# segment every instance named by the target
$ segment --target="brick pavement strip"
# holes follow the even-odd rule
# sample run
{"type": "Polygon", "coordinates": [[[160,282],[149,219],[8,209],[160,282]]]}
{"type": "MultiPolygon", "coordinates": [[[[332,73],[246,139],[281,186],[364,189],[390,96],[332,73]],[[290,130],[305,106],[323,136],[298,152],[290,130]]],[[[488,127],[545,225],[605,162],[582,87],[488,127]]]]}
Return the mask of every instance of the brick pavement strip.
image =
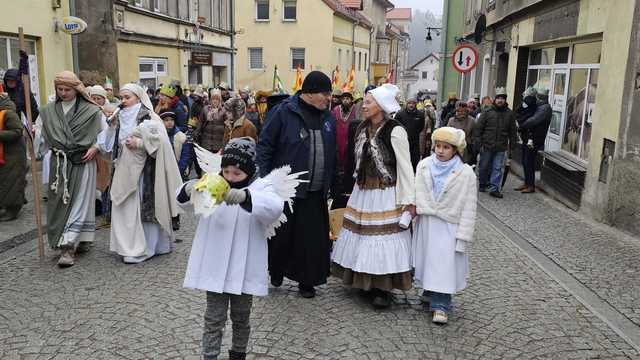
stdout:
{"type": "MultiPolygon", "coordinates": [[[[429,315],[419,302],[416,290],[396,294],[394,307],[387,311],[375,311],[354,291],[346,289],[335,279],[319,288],[318,297],[308,300],[298,297],[293,284],[287,282],[280,289],[271,289],[268,297],[255,300],[252,314],[251,359],[583,359],[587,358],[630,359],[640,358],[637,352],[541,270],[509,240],[497,233],[487,220],[480,217],[477,226],[477,234],[471,250],[471,276],[469,288],[455,298],[455,309],[449,325],[443,327],[432,324],[429,315]]],[[[54,254],[49,251],[45,262],[38,262],[34,241],[0,255],[0,359],[198,359],[205,297],[201,292],[184,289],[181,286],[194,228],[193,222],[183,217],[183,229],[178,236],[184,240],[172,254],[158,257],[140,265],[125,265],[108,251],[108,231],[101,230],[93,250],[79,258],[76,266],[63,270],[56,268],[54,254]]],[[[230,343],[229,323],[223,344],[225,353],[230,343]]]]}

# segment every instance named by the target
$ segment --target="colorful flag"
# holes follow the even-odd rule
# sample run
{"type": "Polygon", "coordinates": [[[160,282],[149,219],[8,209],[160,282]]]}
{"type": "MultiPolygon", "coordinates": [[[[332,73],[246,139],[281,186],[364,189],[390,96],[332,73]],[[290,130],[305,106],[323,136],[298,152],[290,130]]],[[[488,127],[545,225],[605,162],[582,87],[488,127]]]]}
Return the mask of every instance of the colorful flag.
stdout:
{"type": "Polygon", "coordinates": [[[303,79],[302,78],[302,71],[300,66],[299,64],[296,70],[296,75],[293,87],[292,88],[293,92],[295,93],[301,90],[302,88],[303,79]]]}
{"type": "Polygon", "coordinates": [[[332,89],[335,90],[340,88],[340,73],[339,66],[336,66],[335,70],[333,71],[332,82],[332,89]]]}
{"type": "Polygon", "coordinates": [[[344,84],[343,83],[342,91],[351,93],[352,92],[354,87],[355,73],[355,66],[352,66],[352,67],[344,84]]]}
{"type": "Polygon", "coordinates": [[[280,94],[284,93],[284,87],[282,82],[280,78],[278,69],[276,64],[274,71],[273,80],[273,84],[272,88],[274,93],[280,94]]]}

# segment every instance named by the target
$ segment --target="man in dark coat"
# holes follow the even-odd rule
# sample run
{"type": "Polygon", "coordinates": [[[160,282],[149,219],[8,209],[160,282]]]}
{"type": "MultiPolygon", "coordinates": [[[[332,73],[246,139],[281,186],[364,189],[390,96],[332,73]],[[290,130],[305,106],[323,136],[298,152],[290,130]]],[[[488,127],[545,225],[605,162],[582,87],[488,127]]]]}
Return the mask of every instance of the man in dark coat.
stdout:
{"type": "Polygon", "coordinates": [[[509,149],[509,157],[511,157],[512,151],[516,144],[516,140],[517,134],[515,113],[508,108],[506,90],[505,88],[497,88],[493,108],[481,114],[473,131],[474,145],[480,150],[479,179],[480,191],[484,193],[489,186],[490,195],[497,198],[502,198],[501,187],[502,173],[505,155],[509,149]]]}
{"type": "Polygon", "coordinates": [[[409,98],[404,109],[400,111],[395,115],[395,119],[403,125],[408,135],[410,155],[414,173],[417,165],[420,160],[420,134],[425,127],[425,115],[423,111],[417,110],[417,102],[416,98],[409,98]]]}
{"type": "Polygon", "coordinates": [[[16,219],[25,201],[25,192],[26,182],[25,178],[27,169],[26,149],[23,136],[23,125],[19,117],[16,112],[16,108],[13,102],[7,96],[0,96],[0,112],[2,112],[0,123],[0,147],[2,147],[0,154],[0,193],[0,221],[8,221],[16,219]]]}
{"type": "Polygon", "coordinates": [[[529,117],[520,124],[520,129],[523,134],[528,134],[527,139],[523,138],[523,144],[522,148],[523,152],[522,157],[525,179],[525,184],[516,189],[524,193],[531,193],[535,192],[535,163],[538,151],[543,151],[547,133],[552,119],[552,109],[548,101],[548,90],[544,89],[536,93],[537,101],[533,115],[529,117]]]}
{"type": "Polygon", "coordinates": [[[309,171],[303,178],[309,181],[298,186],[293,204],[293,214],[286,205],[284,210],[288,221],[276,230],[276,234],[269,242],[269,269],[273,286],[281,286],[284,276],[297,282],[301,297],[310,298],[315,296],[314,286],[326,283],[329,272],[330,255],[329,222],[327,204],[327,197],[332,184],[336,165],[336,127],[335,120],[328,109],[331,99],[331,81],[327,75],[318,71],[312,71],[306,76],[300,92],[285,100],[269,112],[257,146],[257,160],[261,177],[269,174],[273,169],[290,164],[293,173],[303,171],[309,171]]]}
{"type": "MultiPolygon", "coordinates": [[[[3,80],[5,92],[7,92],[11,101],[15,104],[17,115],[23,114],[26,118],[26,102],[24,94],[24,85],[22,81],[22,74],[28,74],[28,57],[27,53],[21,50],[20,53],[20,58],[19,69],[8,69],[5,73],[3,80]]],[[[38,104],[32,92],[30,90],[28,102],[30,102],[32,117],[32,121],[35,122],[39,115],[38,104]]]]}
{"type": "Polygon", "coordinates": [[[455,108],[458,101],[456,93],[451,92],[453,93],[449,93],[448,100],[447,104],[443,106],[441,113],[440,120],[436,127],[441,127],[447,124],[449,119],[455,115],[455,108]]]}

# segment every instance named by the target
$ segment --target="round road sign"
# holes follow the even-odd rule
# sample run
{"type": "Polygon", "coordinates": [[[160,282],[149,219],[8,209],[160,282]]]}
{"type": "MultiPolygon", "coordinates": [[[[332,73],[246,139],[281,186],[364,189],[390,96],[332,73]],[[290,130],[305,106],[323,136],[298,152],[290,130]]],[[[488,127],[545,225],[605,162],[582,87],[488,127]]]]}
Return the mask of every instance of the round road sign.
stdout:
{"type": "Polygon", "coordinates": [[[478,59],[477,51],[470,45],[465,44],[457,47],[453,53],[452,60],[452,64],[455,70],[461,73],[465,73],[471,71],[477,65],[478,59]]]}

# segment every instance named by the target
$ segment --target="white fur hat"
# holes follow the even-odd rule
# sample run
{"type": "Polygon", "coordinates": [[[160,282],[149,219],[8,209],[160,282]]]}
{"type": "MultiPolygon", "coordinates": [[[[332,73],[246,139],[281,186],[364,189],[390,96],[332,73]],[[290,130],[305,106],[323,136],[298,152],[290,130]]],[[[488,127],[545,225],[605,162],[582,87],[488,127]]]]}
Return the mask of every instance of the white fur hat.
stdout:
{"type": "Polygon", "coordinates": [[[436,141],[442,141],[455,146],[460,156],[462,156],[466,147],[465,132],[462,130],[452,127],[440,127],[433,132],[432,137],[432,142],[435,144],[436,141]]]}
{"type": "Polygon", "coordinates": [[[385,113],[390,114],[394,113],[400,110],[400,106],[396,98],[399,93],[399,89],[395,85],[386,83],[368,92],[374,97],[374,98],[377,103],[382,109],[385,113]]]}

